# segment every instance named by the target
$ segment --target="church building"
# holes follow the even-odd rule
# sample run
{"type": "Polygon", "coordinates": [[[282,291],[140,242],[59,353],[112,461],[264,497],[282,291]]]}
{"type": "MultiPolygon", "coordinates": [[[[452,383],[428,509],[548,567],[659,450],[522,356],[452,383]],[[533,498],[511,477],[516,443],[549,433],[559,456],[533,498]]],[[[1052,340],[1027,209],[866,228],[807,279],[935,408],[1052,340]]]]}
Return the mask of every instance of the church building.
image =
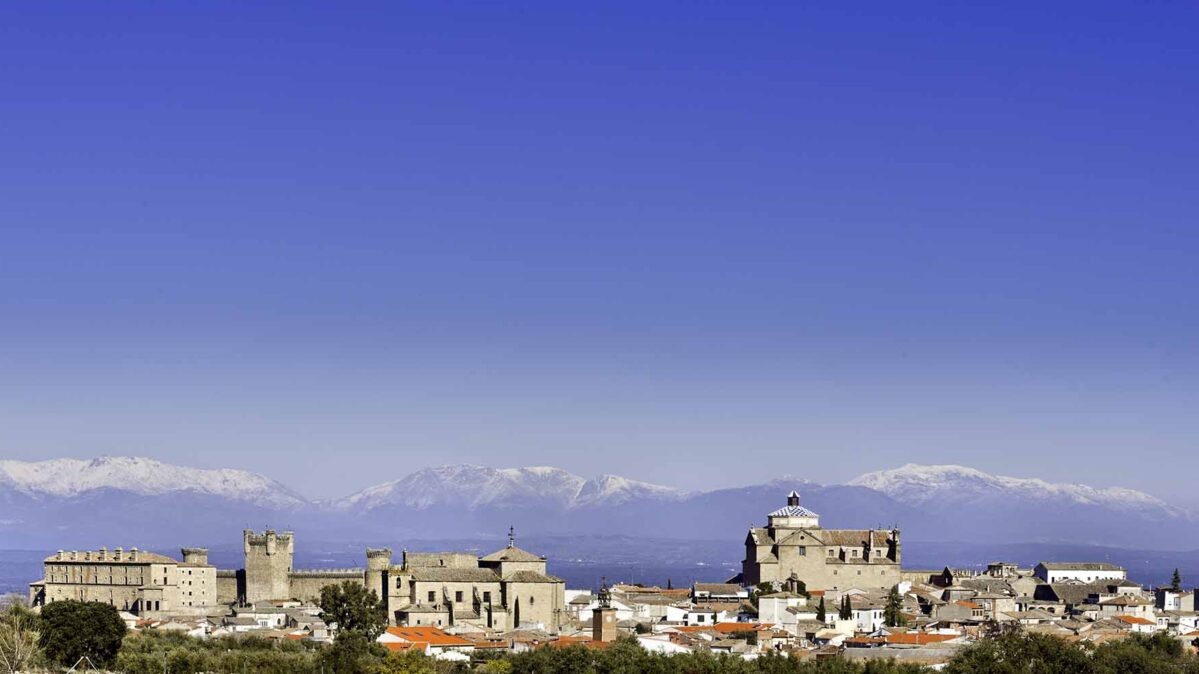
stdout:
{"type": "Polygon", "coordinates": [[[746,555],[742,565],[741,581],[745,586],[754,586],[765,581],[782,585],[793,579],[804,582],[809,590],[828,590],[854,588],[888,588],[900,582],[900,533],[898,529],[823,529],[818,514],[800,505],[799,493],[791,491],[785,506],[768,514],[768,526],[761,528],[751,528],[745,541],[746,555]]]}

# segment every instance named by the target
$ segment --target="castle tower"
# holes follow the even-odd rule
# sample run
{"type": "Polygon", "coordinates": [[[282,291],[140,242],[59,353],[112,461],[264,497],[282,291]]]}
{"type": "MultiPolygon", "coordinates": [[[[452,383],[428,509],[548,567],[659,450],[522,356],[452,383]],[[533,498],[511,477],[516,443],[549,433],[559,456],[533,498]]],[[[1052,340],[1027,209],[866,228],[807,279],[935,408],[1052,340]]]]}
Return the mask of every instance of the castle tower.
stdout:
{"type": "Polygon", "coordinates": [[[365,586],[367,590],[373,590],[383,603],[386,610],[387,597],[386,572],[391,568],[392,550],[388,548],[376,549],[368,548],[366,552],[367,566],[365,573],[365,586]]]}
{"type": "Polygon", "coordinates": [[[183,558],[183,562],[187,564],[204,565],[208,565],[208,548],[182,548],[181,551],[183,558]]]}
{"type": "Polygon", "coordinates": [[[294,550],[294,536],[292,532],[277,532],[268,528],[264,533],[258,534],[249,529],[243,532],[245,562],[245,601],[251,604],[261,601],[290,598],[291,593],[289,576],[292,570],[294,550]]]}

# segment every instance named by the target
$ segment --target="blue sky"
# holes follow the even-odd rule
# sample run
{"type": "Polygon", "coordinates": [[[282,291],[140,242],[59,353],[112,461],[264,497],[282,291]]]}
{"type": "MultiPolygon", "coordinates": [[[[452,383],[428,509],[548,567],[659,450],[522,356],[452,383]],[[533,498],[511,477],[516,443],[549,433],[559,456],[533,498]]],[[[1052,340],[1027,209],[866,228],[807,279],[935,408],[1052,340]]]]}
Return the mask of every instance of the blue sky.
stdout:
{"type": "Polygon", "coordinates": [[[1196,309],[1199,185],[1197,6],[1189,2],[967,5],[959,3],[527,3],[4,4],[0,15],[0,456],[24,459],[130,453],[203,466],[236,466],[266,472],[313,496],[332,497],[433,463],[554,464],[588,475],[610,472],[692,488],[749,483],[785,473],[828,482],[907,462],[953,462],[1016,475],[1137,487],[1168,496],[1194,489],[1199,323],[1196,309]]]}

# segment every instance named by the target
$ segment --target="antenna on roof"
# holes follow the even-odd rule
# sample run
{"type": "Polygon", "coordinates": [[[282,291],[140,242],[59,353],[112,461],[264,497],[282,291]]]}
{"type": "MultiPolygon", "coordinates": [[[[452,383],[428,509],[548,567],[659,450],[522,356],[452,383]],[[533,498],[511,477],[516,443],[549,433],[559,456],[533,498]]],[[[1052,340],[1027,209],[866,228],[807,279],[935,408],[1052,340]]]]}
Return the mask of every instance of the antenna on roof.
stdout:
{"type": "Polygon", "coordinates": [[[508,536],[508,547],[511,548],[515,547],[515,541],[514,526],[510,526],[508,536]]]}

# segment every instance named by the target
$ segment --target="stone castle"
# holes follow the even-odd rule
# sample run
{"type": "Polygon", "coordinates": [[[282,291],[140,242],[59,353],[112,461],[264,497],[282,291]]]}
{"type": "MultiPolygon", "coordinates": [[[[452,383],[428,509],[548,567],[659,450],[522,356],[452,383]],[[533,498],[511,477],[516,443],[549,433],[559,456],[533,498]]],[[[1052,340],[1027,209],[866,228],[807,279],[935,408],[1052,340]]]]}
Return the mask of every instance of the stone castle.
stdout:
{"type": "Polygon", "coordinates": [[[789,581],[802,581],[808,589],[836,590],[853,587],[864,588],[888,588],[900,582],[901,543],[899,529],[867,529],[861,530],[825,529],[820,526],[818,514],[800,505],[798,492],[792,491],[788,496],[786,505],[768,514],[768,525],[763,528],[751,528],[745,541],[746,553],[742,566],[741,583],[750,587],[765,582],[784,585],[789,581]]]}
{"type": "Polygon", "coordinates": [[[294,569],[295,533],[269,530],[263,532],[243,531],[243,569],[219,570],[208,563],[206,548],[183,548],[183,562],[163,555],[136,550],[60,551],[44,560],[44,578],[30,585],[30,603],[35,606],[62,600],[100,601],[144,618],[207,614],[227,607],[295,601],[317,603],[323,588],[349,581],[372,590],[383,600],[390,624],[443,627],[465,625],[504,630],[525,626],[557,631],[565,613],[565,581],[547,574],[547,559],[518,548],[511,530],[507,547],[481,557],[469,552],[403,553],[400,564],[394,564],[391,549],[366,549],[366,568],[308,570],[294,569]]]}

